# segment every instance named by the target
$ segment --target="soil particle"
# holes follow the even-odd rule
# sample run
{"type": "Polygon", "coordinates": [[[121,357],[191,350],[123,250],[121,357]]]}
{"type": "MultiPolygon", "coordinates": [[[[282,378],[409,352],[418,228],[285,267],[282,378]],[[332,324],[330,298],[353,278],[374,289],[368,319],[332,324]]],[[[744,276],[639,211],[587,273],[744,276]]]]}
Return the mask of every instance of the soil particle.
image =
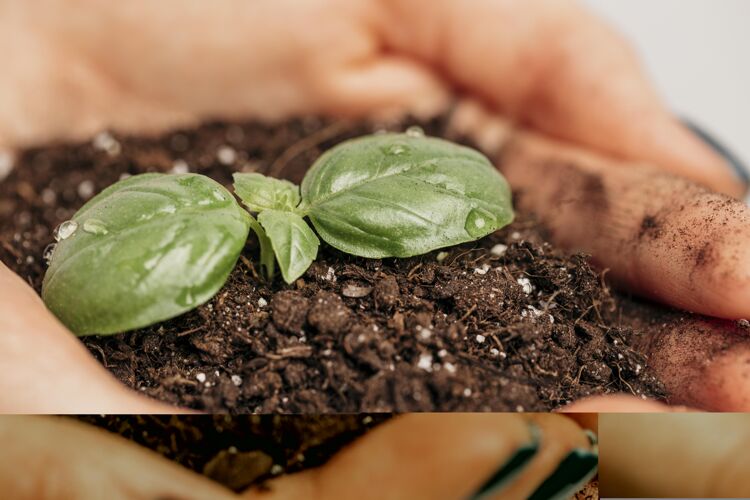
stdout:
{"type": "Polygon", "coordinates": [[[645,215],[642,220],[641,224],[638,238],[641,239],[649,237],[654,237],[658,236],[660,225],[657,221],[656,217],[652,215],[645,215]]]}
{"type": "MultiPolygon", "coordinates": [[[[94,355],[123,383],[157,399],[201,410],[239,412],[471,411],[546,411],[589,395],[622,391],[658,399],[664,396],[662,385],[652,376],[645,355],[631,347],[643,333],[619,325],[619,298],[610,294],[584,255],[563,253],[546,242],[546,232],[530,214],[519,213],[513,224],[481,240],[406,259],[366,259],[345,255],[323,243],[316,263],[290,287],[277,279],[271,285],[257,278],[257,246],[252,237],[223,289],[207,303],[172,320],[124,334],[81,339],[94,355]],[[205,381],[197,381],[196,373],[205,373],[205,381]]],[[[119,148],[103,150],[86,143],[27,150],[20,155],[16,168],[0,186],[0,258],[39,292],[45,268],[42,256],[54,227],[71,216],[86,200],[78,185],[88,180],[97,192],[124,176],[185,167],[229,185],[233,171],[271,172],[299,183],[307,167],[326,149],[343,140],[382,128],[383,124],[333,122],[317,118],[303,118],[273,125],[259,123],[211,124],[154,138],[113,137],[119,148]],[[231,166],[217,160],[217,150],[226,145],[236,152],[231,166]]],[[[446,117],[419,124],[429,135],[446,136],[446,117]]],[[[399,131],[414,122],[390,124],[399,131]]]]}
{"type": "Polygon", "coordinates": [[[345,333],[349,327],[351,312],[340,297],[332,292],[320,291],[312,299],[313,304],[309,311],[307,319],[309,324],[321,334],[326,335],[336,335],[345,333]]]}
{"type": "Polygon", "coordinates": [[[399,298],[399,286],[395,277],[391,275],[385,275],[377,281],[374,287],[375,302],[375,306],[379,308],[385,308],[389,309],[394,307],[397,303],[399,298]]]}
{"type": "Polygon", "coordinates": [[[273,323],[279,330],[293,333],[297,333],[301,331],[306,319],[310,307],[308,299],[303,296],[300,292],[294,291],[282,291],[274,296],[271,303],[273,323]]]}

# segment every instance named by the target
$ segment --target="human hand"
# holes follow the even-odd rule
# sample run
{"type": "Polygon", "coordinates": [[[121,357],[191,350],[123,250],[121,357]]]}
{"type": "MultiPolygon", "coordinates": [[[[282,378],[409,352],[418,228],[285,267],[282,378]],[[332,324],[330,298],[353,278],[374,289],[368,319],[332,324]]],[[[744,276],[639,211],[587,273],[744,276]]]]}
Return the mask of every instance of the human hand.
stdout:
{"type": "Polygon", "coordinates": [[[738,194],[742,188],[719,157],[677,122],[652,89],[630,47],[605,24],[576,3],[567,0],[419,1],[371,0],[266,0],[255,2],[224,0],[205,5],[168,0],[156,4],[142,0],[117,6],[103,0],[53,1],[2,5],[0,48],[11,57],[4,62],[4,76],[0,83],[0,146],[14,147],[61,139],[81,139],[107,127],[140,134],[217,117],[275,119],[292,114],[315,113],[358,115],[408,110],[422,114],[439,112],[459,90],[487,100],[497,112],[546,134],[619,157],[653,164],[723,192],[738,194]]]}
{"type": "MultiPolygon", "coordinates": [[[[527,498],[553,473],[573,449],[591,453],[591,444],[580,426],[568,417],[550,414],[412,414],[398,417],[381,425],[339,452],[325,466],[269,480],[263,489],[253,488],[239,496],[246,499],[281,500],[303,498],[315,499],[384,498],[398,499],[469,498],[483,489],[485,498],[527,498]],[[490,481],[519,449],[536,441],[529,426],[533,422],[539,433],[536,452],[527,456],[517,476],[490,481]]],[[[5,417],[0,420],[0,437],[4,444],[0,452],[0,490],[13,499],[53,500],[58,499],[138,498],[228,499],[237,497],[213,482],[117,436],[76,421],[53,417],[5,417]]],[[[587,467],[575,474],[568,470],[565,478],[575,485],[590,478],[595,469],[595,457],[589,457],[587,467]]]]}
{"type": "Polygon", "coordinates": [[[600,472],[601,495],[606,497],[673,498],[747,498],[750,494],[750,477],[747,473],[750,462],[750,416],[745,414],[686,413],[678,415],[649,414],[629,415],[607,414],[599,417],[601,451],[600,472]]]}
{"type": "MultiPolygon", "coordinates": [[[[443,109],[456,87],[483,98],[511,119],[549,134],[617,156],[649,162],[722,191],[737,194],[741,189],[721,159],[675,122],[648,85],[628,48],[598,21],[572,2],[417,2],[359,1],[213,2],[210,6],[161,3],[112,5],[98,0],[78,0],[77,4],[58,2],[4,5],[0,44],[22,44],[24,57],[13,57],[0,84],[0,145],[15,147],[56,139],[83,138],[105,127],[143,133],[214,117],[233,118],[252,116],[271,119],[295,113],[365,114],[407,109],[423,115],[443,109]]],[[[30,292],[2,266],[0,274],[7,286],[0,326],[13,334],[3,336],[1,353],[20,352],[3,363],[12,376],[0,381],[6,411],[56,411],[65,399],[70,412],[111,402],[137,409],[151,404],[112,388],[113,382],[37,301],[21,300],[30,292]],[[32,353],[37,341],[60,355],[44,360],[32,353]],[[70,391],[82,382],[91,394],[109,394],[111,399],[70,391]],[[47,377],[33,375],[46,368],[56,374],[53,386],[47,377]]],[[[623,271],[624,282],[669,304],[707,306],[693,310],[710,314],[745,315],[743,306],[727,309],[731,301],[704,301],[699,288],[670,295],[672,279],[685,284],[685,273],[674,273],[668,251],[658,260],[650,259],[643,277],[662,276],[663,293],[653,293],[623,271]]],[[[600,237],[608,217],[584,231],[570,231],[570,220],[554,219],[551,226],[560,243],[591,250],[600,263],[615,270],[638,268],[648,257],[643,251],[638,260],[621,258],[617,240],[600,237]]],[[[522,207],[533,208],[543,216],[556,214],[556,207],[543,203],[545,181],[555,178],[527,166],[505,171],[514,187],[540,193],[522,207]]],[[[599,164],[604,180],[618,186],[631,186],[631,211],[644,213],[643,178],[627,177],[608,160],[599,164]]],[[[716,402],[712,389],[727,379],[722,375],[704,385],[698,405],[727,409],[749,404],[745,395],[735,398],[736,377],[716,402]]],[[[741,341],[722,365],[734,375],[748,350],[741,341]]],[[[731,264],[721,257],[704,271],[708,277],[718,276],[731,264]]],[[[679,361],[670,356],[666,347],[662,372],[669,373],[679,361]]],[[[740,226],[743,211],[721,211],[730,222],[740,226]]],[[[544,151],[545,140],[520,151],[544,151]]],[[[745,274],[739,273],[733,284],[743,291],[745,274]]],[[[738,236],[728,247],[734,253],[744,239],[738,236]]],[[[525,165],[523,154],[510,165],[525,165]]],[[[679,377],[674,377],[679,399],[679,377]]]]}
{"type": "Polygon", "coordinates": [[[469,103],[456,113],[456,130],[477,136],[488,150],[497,150],[496,161],[516,191],[515,207],[538,214],[554,241],[562,247],[591,254],[595,263],[606,271],[608,279],[626,289],[694,314],[682,313],[645,305],[636,314],[624,309],[621,321],[645,333],[639,341],[641,350],[647,354],[653,373],[665,384],[671,403],[716,411],[746,411],[750,409],[750,384],[744,383],[750,374],[750,340],[741,326],[734,322],[715,318],[736,319],[750,317],[747,299],[750,294],[750,229],[750,210],[745,204],[649,166],[615,160],[527,132],[509,130],[500,119],[469,103]]]}

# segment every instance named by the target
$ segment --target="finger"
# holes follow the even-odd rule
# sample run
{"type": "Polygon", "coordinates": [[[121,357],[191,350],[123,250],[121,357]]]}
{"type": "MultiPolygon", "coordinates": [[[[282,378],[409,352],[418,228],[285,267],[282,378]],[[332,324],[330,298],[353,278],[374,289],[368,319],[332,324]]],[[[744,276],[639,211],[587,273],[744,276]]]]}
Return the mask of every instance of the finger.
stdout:
{"type": "MultiPolygon", "coordinates": [[[[412,414],[399,417],[373,431],[341,452],[326,466],[272,481],[268,485],[271,490],[264,492],[253,490],[246,493],[246,498],[254,499],[295,498],[325,499],[352,498],[426,499],[439,498],[469,498],[506,464],[519,447],[530,444],[532,437],[529,428],[520,416],[512,414],[412,414]]],[[[560,455],[576,446],[589,446],[586,437],[572,421],[554,416],[550,418],[542,417],[538,423],[542,430],[541,447],[530,463],[541,462],[531,473],[529,465],[507,486],[496,492],[502,498],[526,498],[555,467],[560,455]]]]}
{"type": "Polygon", "coordinates": [[[450,93],[438,77],[419,63],[404,58],[374,54],[369,60],[352,62],[329,73],[322,73],[315,78],[317,93],[321,99],[322,108],[334,114],[346,116],[360,116],[368,114],[380,117],[410,113],[421,118],[430,118],[448,107],[450,93]]]}
{"type": "Polygon", "coordinates": [[[199,499],[228,499],[234,496],[219,485],[125,439],[95,427],[62,417],[0,416],[0,439],[3,443],[0,453],[0,489],[6,497],[21,500],[62,500],[72,498],[83,500],[104,498],[130,500],[162,498],[199,499]]]}
{"type": "Polygon", "coordinates": [[[377,2],[336,0],[302,1],[296,0],[248,2],[225,0],[212,2],[211,7],[166,0],[157,4],[142,1],[120,6],[96,0],[76,3],[51,2],[42,6],[19,4],[11,16],[0,16],[0,48],[24,47],[24,57],[10,58],[0,83],[0,136],[17,148],[57,139],[82,139],[104,128],[143,134],[218,118],[276,120],[299,114],[363,115],[373,113],[412,112],[420,116],[429,116],[445,108],[448,93],[441,79],[417,61],[390,54],[373,28],[379,10],[377,2]],[[102,30],[106,26],[109,43],[101,44],[102,30]]]}
{"type": "Polygon", "coordinates": [[[591,444],[588,437],[582,432],[580,427],[570,419],[562,418],[557,414],[526,414],[525,416],[539,427],[541,446],[539,451],[532,462],[523,471],[518,479],[503,490],[498,498],[516,498],[520,499],[535,498],[569,498],[589,480],[594,474],[593,470],[586,471],[584,476],[566,478],[577,486],[569,489],[567,496],[559,493],[553,495],[550,486],[561,477],[571,473],[564,468],[573,457],[577,457],[579,453],[594,464],[596,459],[591,453],[591,444]],[[540,494],[543,489],[546,494],[540,494]]]}
{"type": "MultiPolygon", "coordinates": [[[[522,419],[510,414],[412,414],[399,417],[375,429],[350,447],[343,450],[324,467],[270,482],[271,498],[346,499],[350,498],[371,499],[389,498],[394,499],[468,498],[520,447],[533,440],[529,430],[522,419]]],[[[263,493],[250,492],[248,498],[268,498],[263,493]]]]}
{"type": "Polygon", "coordinates": [[[0,413],[153,413],[174,412],[174,408],[158,403],[135,393],[118,382],[96,361],[76,338],[52,316],[36,293],[13,272],[0,262],[0,413]]]}
{"type": "Polygon", "coordinates": [[[580,427],[583,429],[592,431],[596,434],[598,427],[598,414],[595,412],[590,412],[588,411],[584,412],[576,411],[570,412],[564,408],[558,412],[559,414],[571,419],[580,427]]]}
{"type": "Polygon", "coordinates": [[[635,347],[646,354],[653,374],[664,384],[670,404],[680,405],[712,411],[750,411],[750,337],[747,330],[734,322],[713,319],[677,312],[668,311],[644,304],[632,305],[624,304],[622,316],[623,324],[631,326],[644,333],[638,340],[635,347]]]}
{"type": "Polygon", "coordinates": [[[714,189],[733,195],[743,193],[743,188],[722,158],[673,118],[653,89],[632,50],[612,29],[575,2],[536,1],[520,2],[474,0],[438,3],[424,1],[389,2],[390,16],[384,26],[387,41],[399,50],[430,62],[442,70],[452,81],[489,101],[496,110],[539,131],[619,157],[653,163],[673,173],[685,176],[714,189]]]}
{"type": "Polygon", "coordinates": [[[657,401],[647,400],[634,396],[622,394],[612,394],[614,395],[594,396],[580,400],[565,406],[559,411],[577,420],[579,419],[578,415],[596,415],[600,413],[657,413],[673,411],[684,411],[683,407],[671,407],[657,401]]]}
{"type": "Polygon", "coordinates": [[[750,496],[750,477],[747,473],[750,461],[750,416],[742,414],[716,414],[685,413],[671,415],[649,414],[600,414],[600,483],[602,495],[606,497],[702,497],[713,498],[750,496]]]}
{"type": "Polygon", "coordinates": [[[515,204],[518,209],[538,214],[551,233],[552,239],[564,247],[592,254],[596,264],[609,270],[608,277],[635,292],[685,310],[723,318],[742,318],[750,315],[750,209],[741,202],[708,191],[696,185],[642,165],[620,163],[537,136],[519,133],[509,142],[497,162],[518,194],[515,204]]]}

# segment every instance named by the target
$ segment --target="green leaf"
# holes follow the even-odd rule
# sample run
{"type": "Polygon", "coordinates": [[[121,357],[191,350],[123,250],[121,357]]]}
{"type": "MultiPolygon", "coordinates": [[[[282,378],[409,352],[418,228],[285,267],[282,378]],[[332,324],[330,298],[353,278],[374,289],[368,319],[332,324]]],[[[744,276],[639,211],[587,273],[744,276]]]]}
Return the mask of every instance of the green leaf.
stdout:
{"type": "Polygon", "coordinates": [[[344,142],[325,153],[315,162],[302,183],[302,197],[306,212],[322,239],[341,251],[369,258],[406,257],[422,254],[435,249],[478,239],[510,223],[513,218],[510,189],[506,181],[485,156],[474,150],[439,139],[403,134],[384,134],[364,137],[344,142]]]}
{"type": "Polygon", "coordinates": [[[222,287],[245,244],[249,230],[249,215],[222,186],[206,177],[193,174],[177,175],[145,174],[128,178],[107,188],[80,209],[66,228],[75,227],[75,231],[57,244],[43,282],[42,296],[49,309],[76,334],[110,334],[142,327],[177,316],[207,301],[222,287]]]}
{"type": "Polygon", "coordinates": [[[237,173],[233,174],[235,192],[245,205],[253,212],[260,212],[267,209],[274,209],[288,211],[294,211],[300,201],[299,187],[289,181],[267,177],[257,173],[237,173]]]}
{"type": "Polygon", "coordinates": [[[275,210],[264,210],[258,216],[258,220],[263,227],[270,241],[277,259],[284,280],[290,284],[302,275],[316,258],[319,242],[314,232],[300,216],[294,213],[275,210]]]}

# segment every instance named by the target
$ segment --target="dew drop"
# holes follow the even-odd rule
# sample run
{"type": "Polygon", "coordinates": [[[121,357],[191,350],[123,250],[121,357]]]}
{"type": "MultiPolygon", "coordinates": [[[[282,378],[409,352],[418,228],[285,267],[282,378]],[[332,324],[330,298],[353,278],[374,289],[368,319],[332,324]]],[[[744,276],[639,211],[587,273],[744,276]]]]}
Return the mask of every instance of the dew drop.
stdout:
{"type": "Polygon", "coordinates": [[[421,127],[417,126],[411,126],[406,129],[405,134],[409,137],[415,138],[424,137],[424,131],[421,127]]]}
{"type": "Polygon", "coordinates": [[[47,266],[49,266],[51,262],[53,254],[58,244],[54,243],[49,243],[45,248],[42,256],[47,266]]]}
{"type": "Polygon", "coordinates": [[[84,222],[82,227],[84,231],[91,234],[100,235],[105,235],[109,233],[105,225],[102,221],[95,219],[89,219],[84,222]]]}
{"type": "Polygon", "coordinates": [[[407,151],[407,147],[405,145],[401,144],[393,144],[387,149],[388,154],[397,156],[401,155],[407,151]]]}
{"type": "Polygon", "coordinates": [[[492,215],[488,212],[479,208],[475,208],[470,211],[467,217],[464,228],[471,236],[477,238],[488,234],[490,227],[494,221],[492,215]]]}
{"type": "Polygon", "coordinates": [[[78,227],[78,223],[72,220],[62,222],[54,231],[53,236],[56,242],[67,239],[74,234],[78,227]]]}

